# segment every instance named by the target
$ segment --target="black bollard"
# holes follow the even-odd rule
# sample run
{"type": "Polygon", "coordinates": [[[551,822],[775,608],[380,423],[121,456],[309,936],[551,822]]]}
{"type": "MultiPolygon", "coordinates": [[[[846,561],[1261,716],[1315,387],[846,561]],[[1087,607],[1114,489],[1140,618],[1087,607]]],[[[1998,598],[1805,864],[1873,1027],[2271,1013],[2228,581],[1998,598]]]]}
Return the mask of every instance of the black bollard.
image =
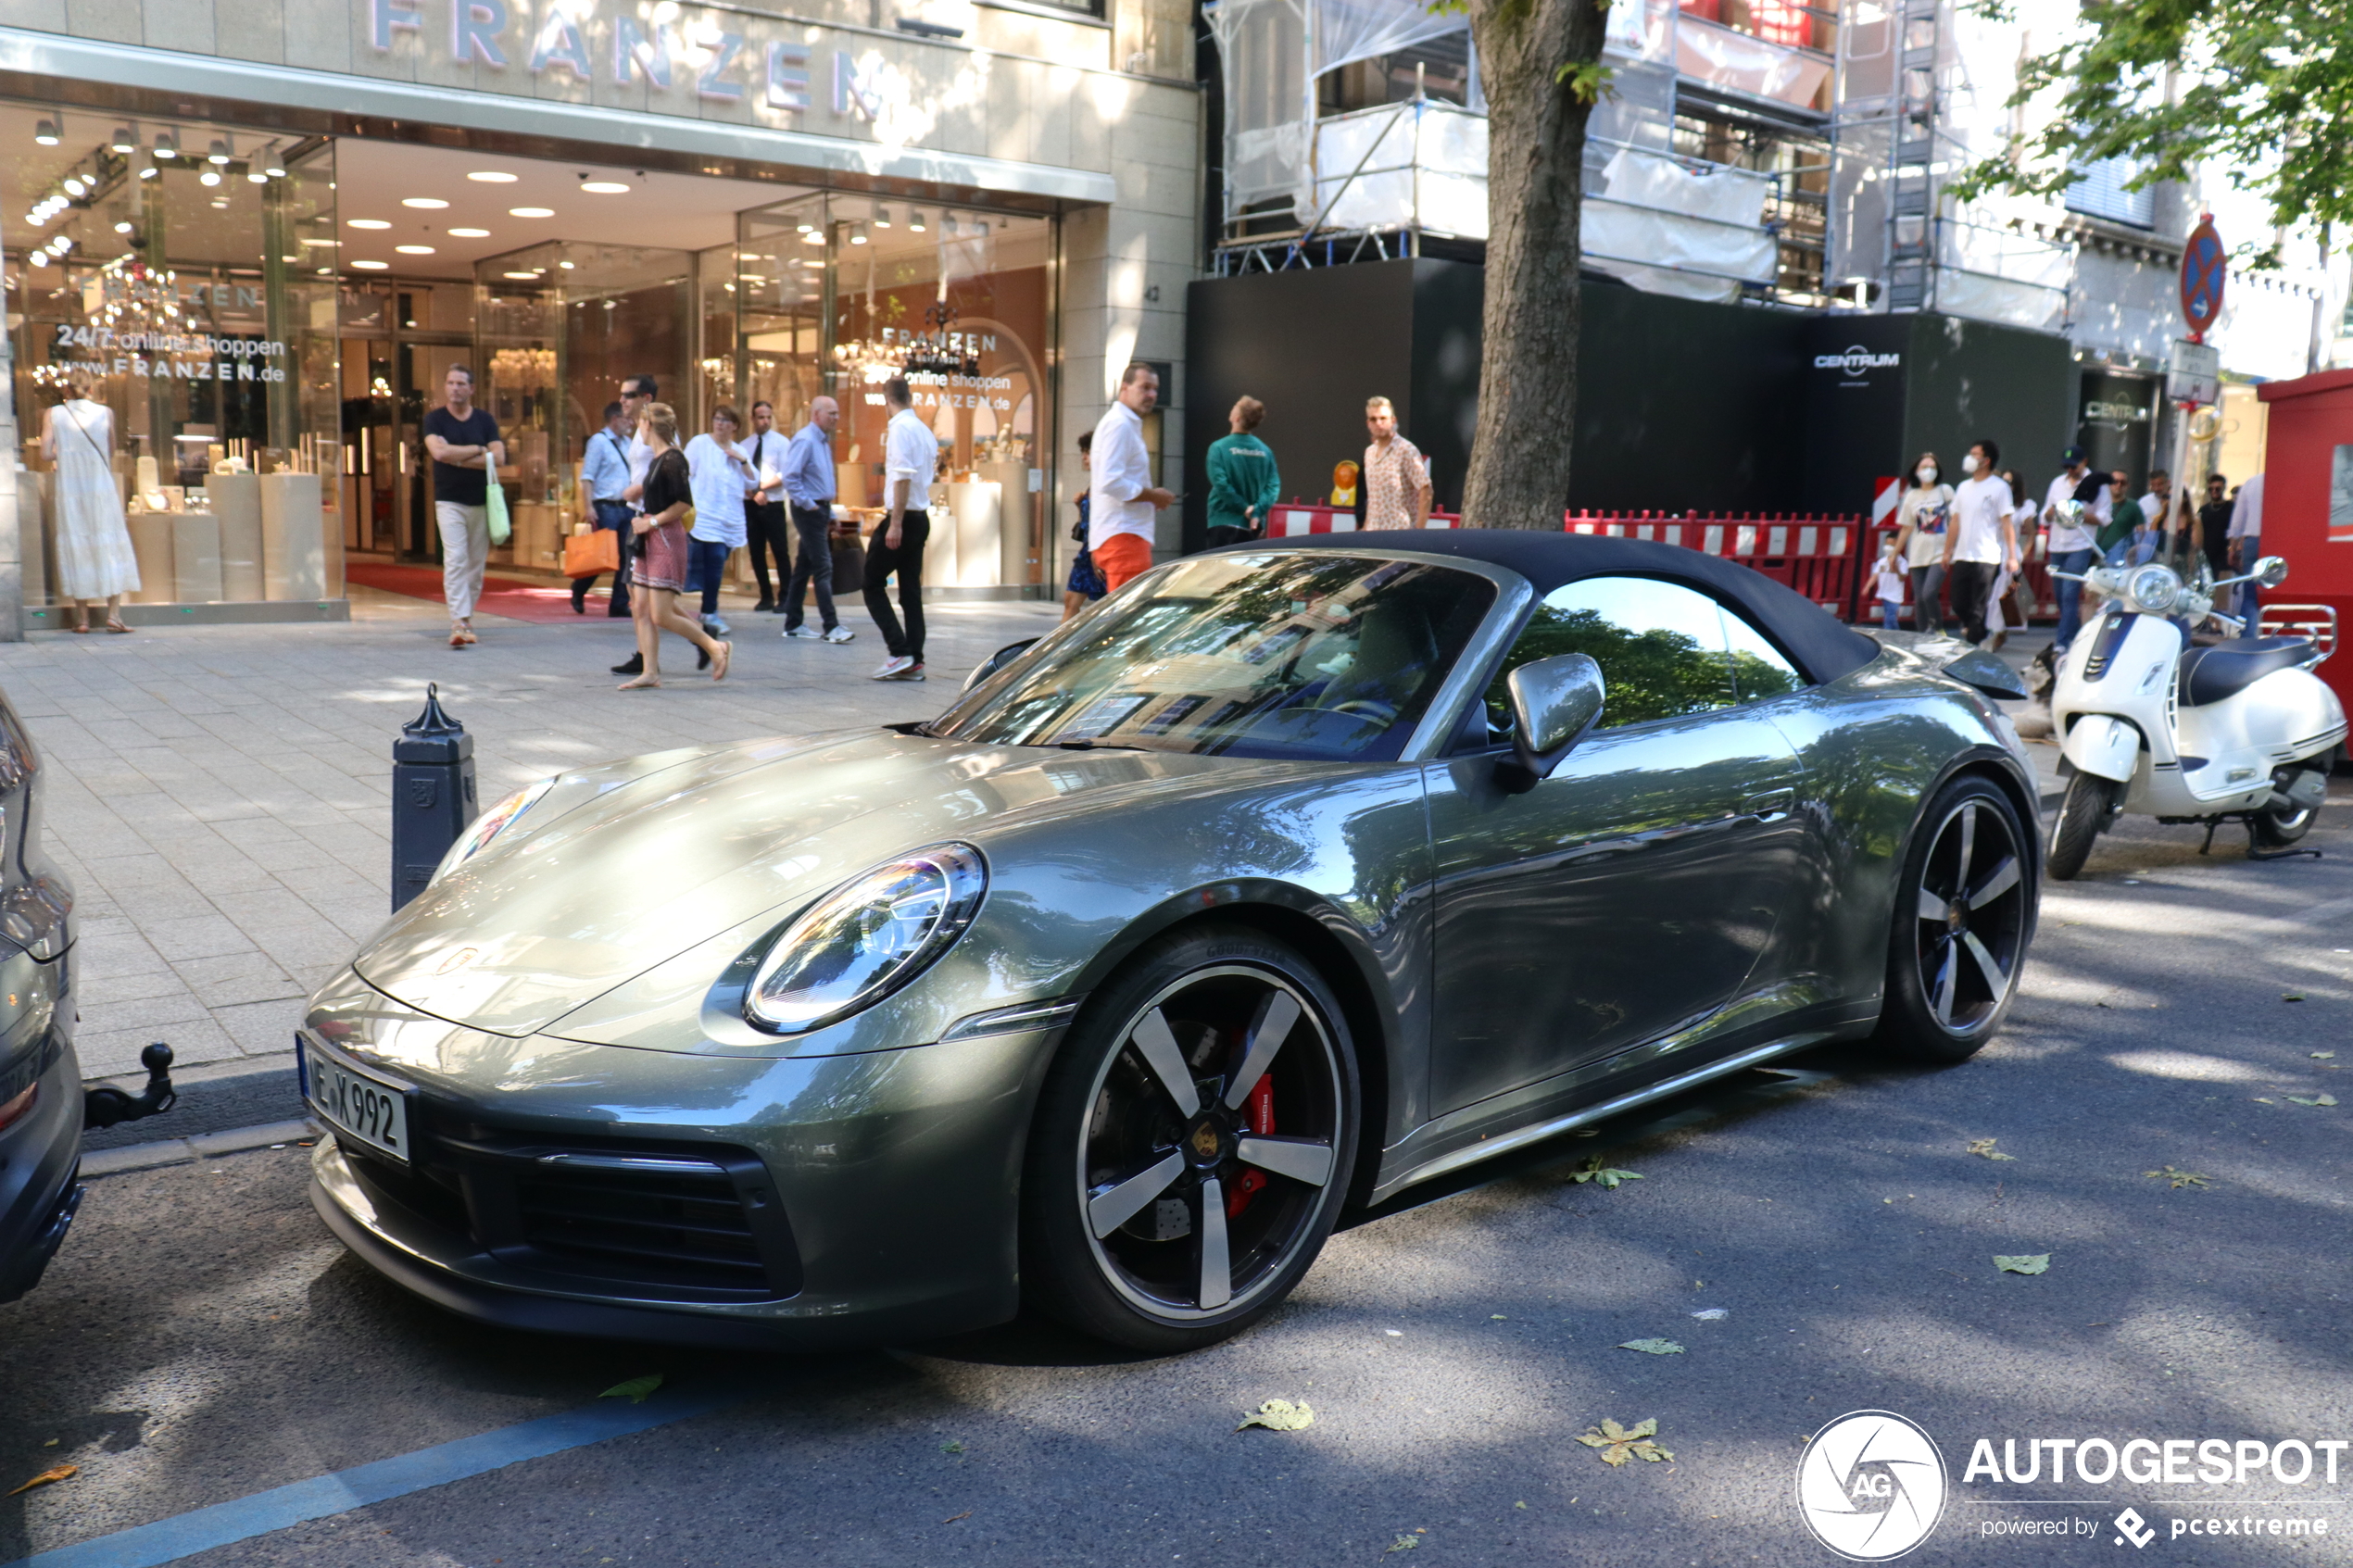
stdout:
{"type": "Polygon", "coordinates": [[[393,869],[392,908],[396,911],[424,889],[440,861],[478,812],[472,737],[438,706],[437,684],[429,684],[427,705],[419,718],[405,726],[394,747],[392,859],[393,869]]]}

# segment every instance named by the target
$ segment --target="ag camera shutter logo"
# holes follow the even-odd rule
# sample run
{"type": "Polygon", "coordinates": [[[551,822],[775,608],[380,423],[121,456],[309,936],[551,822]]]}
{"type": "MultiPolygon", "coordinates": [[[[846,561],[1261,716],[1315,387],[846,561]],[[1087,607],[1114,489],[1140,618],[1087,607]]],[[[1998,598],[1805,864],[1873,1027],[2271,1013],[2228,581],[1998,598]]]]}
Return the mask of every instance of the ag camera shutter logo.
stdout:
{"type": "Polygon", "coordinates": [[[1938,1523],[1948,1496],[1948,1474],[1935,1443],[1921,1427],[1904,1417],[1882,1411],[1860,1411],[1839,1417],[1817,1432],[1801,1459],[1796,1476],[1796,1505],[1809,1531],[1826,1549],[1852,1562],[1879,1562],[1900,1557],[1925,1540],[1938,1523]]]}

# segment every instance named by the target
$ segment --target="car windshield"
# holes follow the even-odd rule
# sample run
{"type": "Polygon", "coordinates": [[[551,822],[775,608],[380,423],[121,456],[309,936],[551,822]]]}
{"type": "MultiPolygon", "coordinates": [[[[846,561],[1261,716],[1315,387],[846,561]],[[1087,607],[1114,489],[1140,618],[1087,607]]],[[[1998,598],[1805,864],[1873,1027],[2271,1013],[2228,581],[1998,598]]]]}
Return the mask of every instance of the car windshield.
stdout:
{"type": "Polygon", "coordinates": [[[1492,583],[1472,572],[1423,562],[1377,559],[1320,551],[1221,553],[1180,562],[1058,632],[1030,659],[988,680],[929,728],[936,734],[991,744],[1117,747],[1260,758],[1347,760],[1394,759],[1493,601],[1492,583]]]}

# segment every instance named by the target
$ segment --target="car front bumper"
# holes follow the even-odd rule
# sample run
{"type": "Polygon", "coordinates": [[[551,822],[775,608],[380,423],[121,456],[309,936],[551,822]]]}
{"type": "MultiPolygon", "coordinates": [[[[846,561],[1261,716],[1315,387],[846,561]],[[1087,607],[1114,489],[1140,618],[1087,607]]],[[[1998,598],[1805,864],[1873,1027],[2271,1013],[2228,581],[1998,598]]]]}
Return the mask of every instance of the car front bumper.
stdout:
{"type": "Polygon", "coordinates": [[[934,1336],[1004,1322],[1018,1307],[1016,1214],[1024,1137],[1053,1031],[1033,1031],[818,1060],[716,1057],[483,1034],[423,1017],[377,996],[365,1010],[313,1010],[312,1027],[330,1024],[329,1049],[409,1090],[411,1165],[391,1161],[347,1134],[323,1138],[313,1152],[313,1201],[330,1226],[362,1260],[417,1294],[461,1315],[519,1328],[687,1343],[794,1349],[934,1336]]]}

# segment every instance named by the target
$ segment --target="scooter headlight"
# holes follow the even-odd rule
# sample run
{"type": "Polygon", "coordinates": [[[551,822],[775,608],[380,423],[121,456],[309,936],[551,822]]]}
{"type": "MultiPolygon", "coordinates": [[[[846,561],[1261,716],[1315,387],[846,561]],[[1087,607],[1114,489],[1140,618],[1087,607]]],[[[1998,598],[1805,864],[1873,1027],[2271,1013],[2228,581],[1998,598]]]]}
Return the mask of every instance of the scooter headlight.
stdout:
{"type": "Polygon", "coordinates": [[[2133,608],[2145,613],[2163,614],[2170,612],[2181,600],[2183,587],[2180,578],[2169,568],[2152,563],[2134,570],[2125,582],[2125,596],[2133,608]]]}

